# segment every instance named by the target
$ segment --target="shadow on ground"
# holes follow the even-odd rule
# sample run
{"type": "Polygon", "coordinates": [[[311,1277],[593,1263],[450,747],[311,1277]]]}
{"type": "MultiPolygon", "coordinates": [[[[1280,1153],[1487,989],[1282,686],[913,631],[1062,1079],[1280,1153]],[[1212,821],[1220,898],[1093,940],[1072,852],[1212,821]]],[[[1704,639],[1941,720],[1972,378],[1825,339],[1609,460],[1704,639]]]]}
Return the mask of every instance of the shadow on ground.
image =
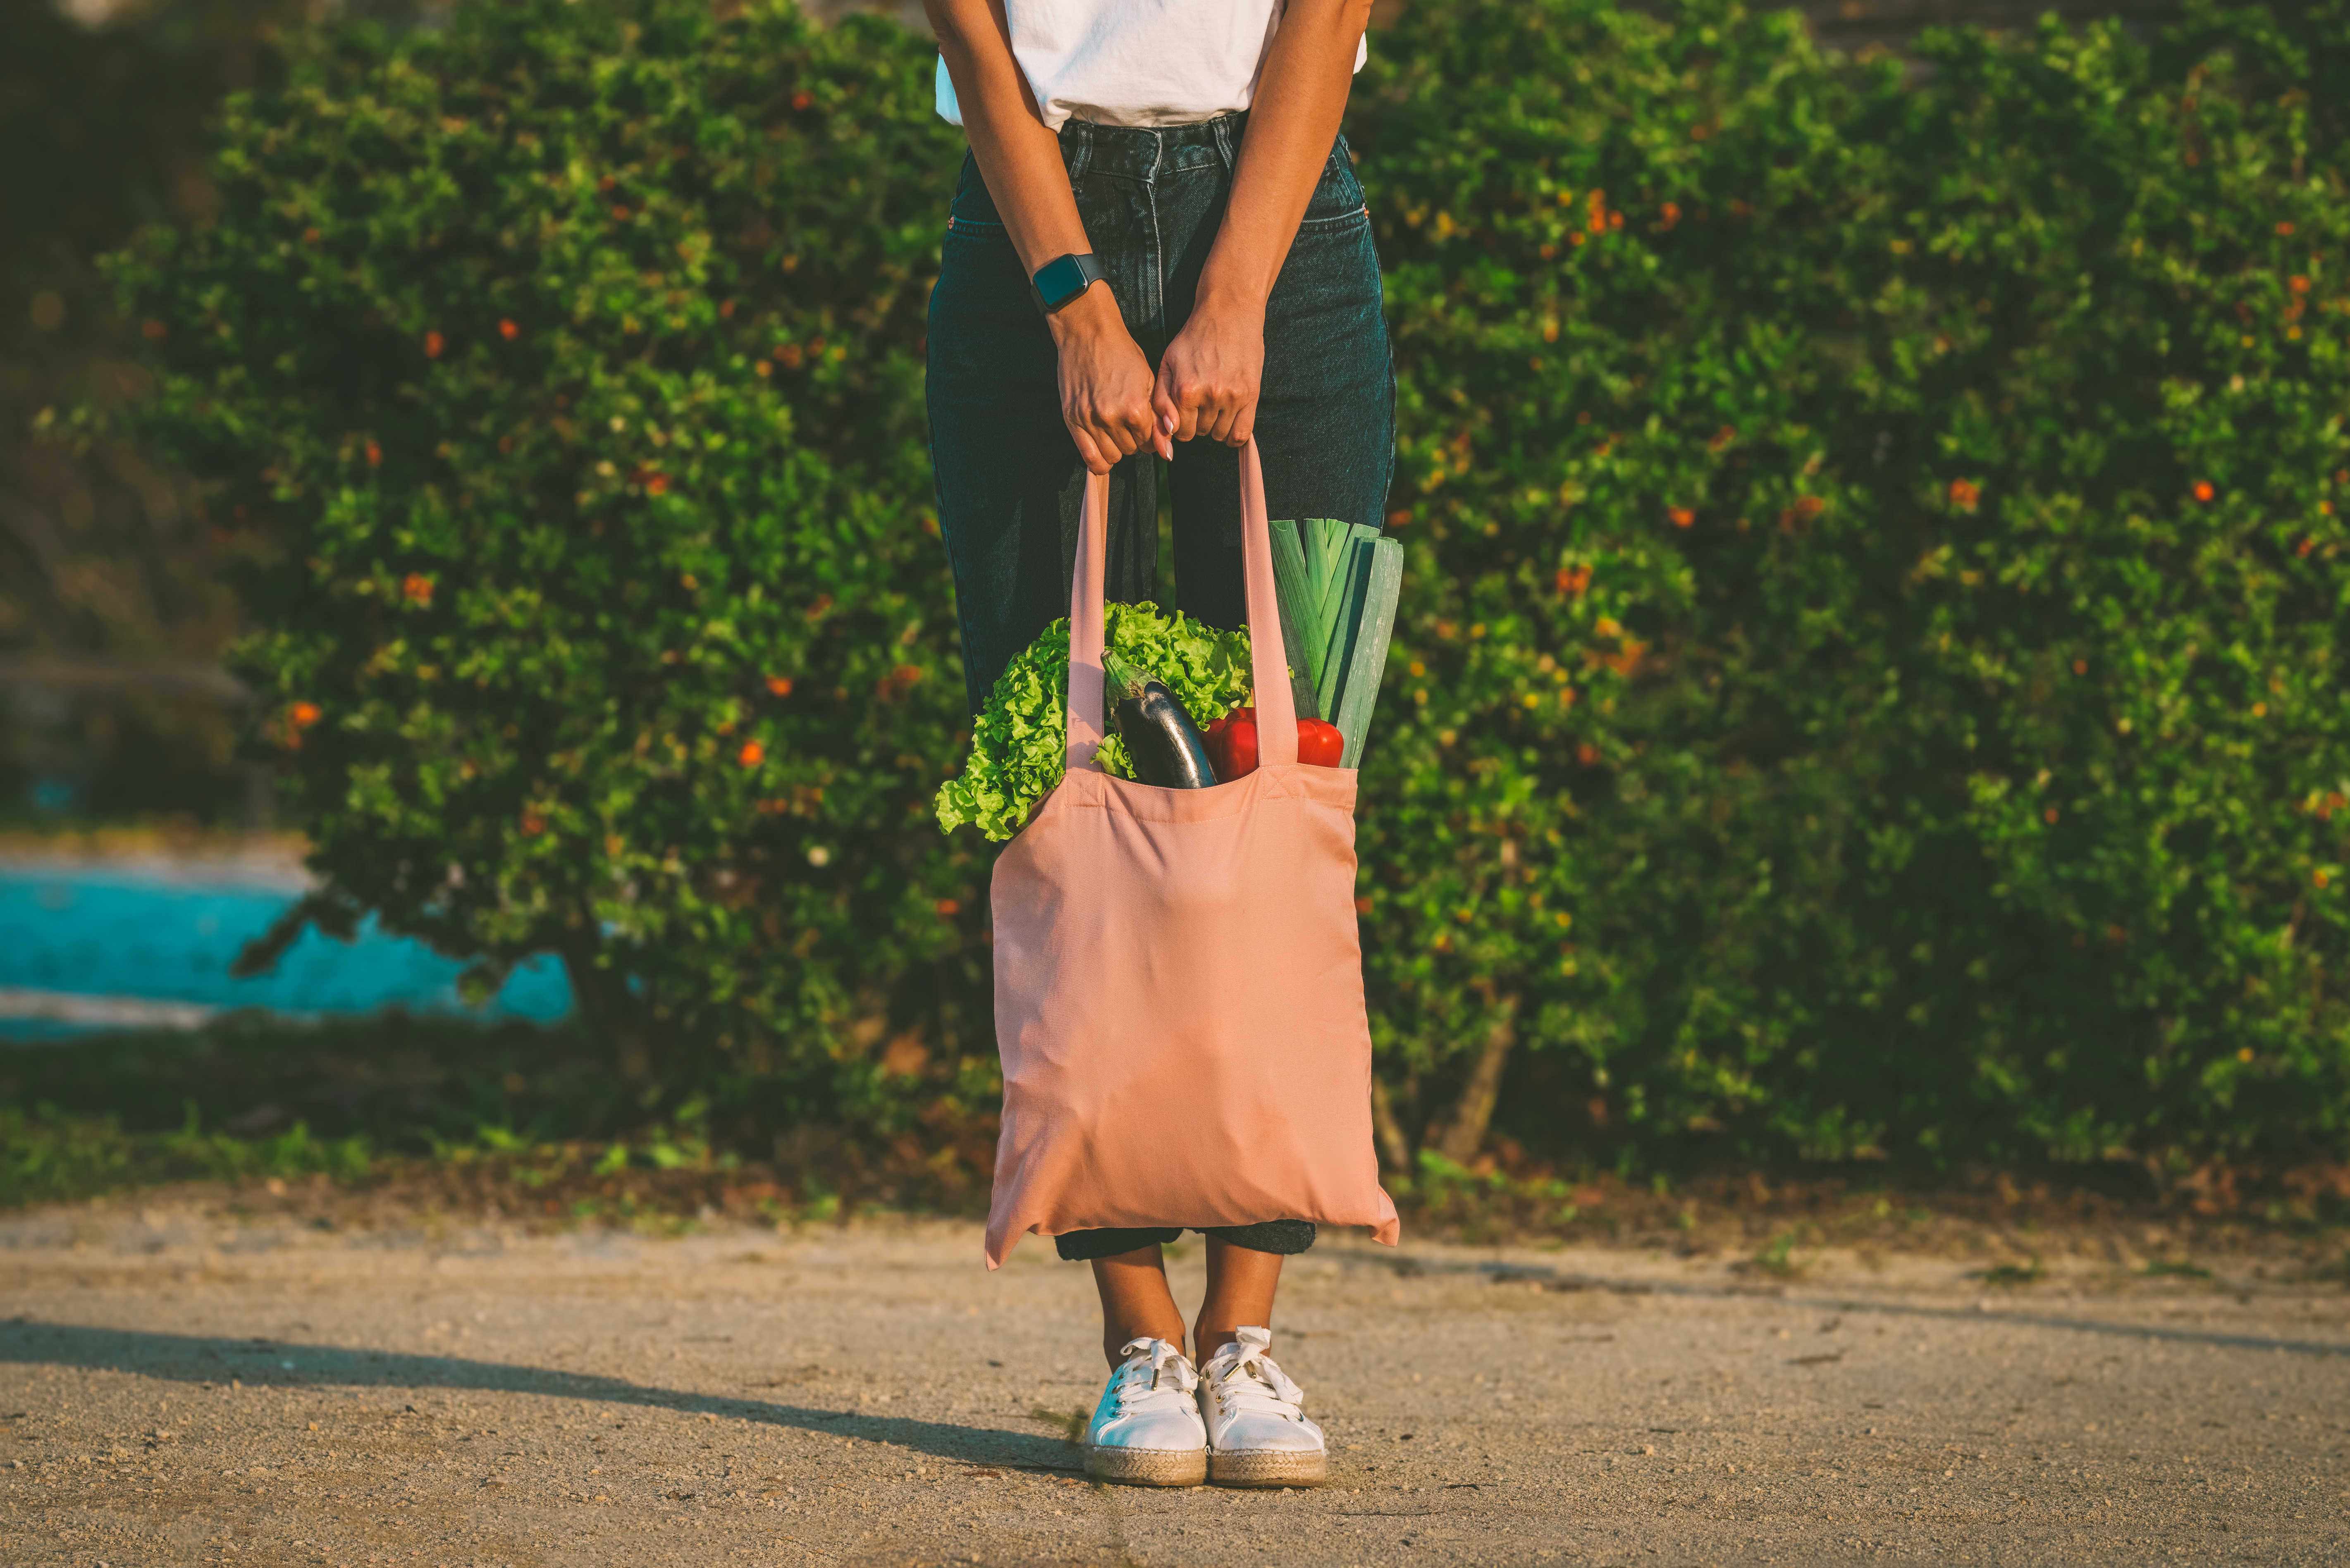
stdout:
{"type": "Polygon", "coordinates": [[[213,1383],[232,1378],[249,1387],[364,1387],[515,1393],[740,1418],[777,1427],[888,1443],[945,1459],[1033,1471],[1082,1474],[1066,1440],[981,1427],[824,1409],[641,1385],[622,1379],[528,1366],[255,1339],[172,1334],[53,1324],[20,1317],[0,1324],[0,1365],[72,1366],[191,1383],[213,1383]]]}
{"type": "Polygon", "coordinates": [[[1742,1283],[1725,1286],[1702,1282],[1612,1278],[1532,1264],[1458,1261],[1431,1263],[1416,1257],[1374,1256],[1357,1252],[1341,1257],[1347,1268],[1371,1267],[1408,1279],[1430,1275],[1483,1275],[1498,1285],[1522,1284],[1556,1293],[1598,1291],[1621,1295],[1663,1295],[1695,1301],[1719,1301],[1742,1297],[1763,1297],[1791,1304],[1851,1314],[1975,1324],[1990,1321],[2073,1333],[2117,1336],[2129,1339],[2324,1356],[2350,1354],[2342,1344],[2131,1323],[2105,1322],[2092,1317],[2020,1310],[2029,1300],[1994,1285],[2002,1299],[1987,1295],[1974,1307],[1952,1307],[1797,1291],[1778,1283],[1742,1283]]]}

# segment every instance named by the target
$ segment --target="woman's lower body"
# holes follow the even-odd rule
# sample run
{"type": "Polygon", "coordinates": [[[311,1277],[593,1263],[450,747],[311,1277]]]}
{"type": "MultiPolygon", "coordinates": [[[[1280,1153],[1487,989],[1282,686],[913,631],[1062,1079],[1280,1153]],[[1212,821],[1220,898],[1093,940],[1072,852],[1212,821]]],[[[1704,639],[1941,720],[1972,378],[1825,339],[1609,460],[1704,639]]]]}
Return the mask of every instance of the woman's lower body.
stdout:
{"type": "MultiPolygon", "coordinates": [[[[978,713],[1004,666],[1068,607],[1087,471],[1061,418],[1055,345],[1031,296],[1028,277],[974,163],[967,160],[950,218],[928,334],[928,399],[941,525],[954,576],[970,709],[978,713]]],[[[1296,1409],[1295,1388],[1264,1354],[1281,1259],[1312,1244],[1313,1225],[1280,1217],[1208,1231],[1209,1292],[1191,1342],[1207,1361],[1203,1380],[1181,1355],[1185,1326],[1166,1287],[1160,1247],[1180,1233],[1180,1215],[1161,1229],[1074,1232],[1055,1239],[1062,1258],[1091,1262],[1105,1312],[1105,1351],[1115,1371],[1087,1435],[1088,1469],[1107,1479],[1196,1483],[1186,1431],[1199,1431],[1215,1479],[1243,1484],[1307,1485],[1322,1477],[1321,1433],[1296,1409]]],[[[1370,221],[1343,140],[1332,151],[1266,306],[1264,365],[1254,426],[1271,515],[1381,525],[1394,453],[1394,380],[1370,221]]],[[[1234,114],[1195,125],[1142,130],[1068,122],[1060,143],[1079,212],[1130,334],[1154,362],[1186,321],[1228,199],[1246,118],[1234,114]]],[[[1201,440],[1179,445],[1170,465],[1176,607],[1228,629],[1245,621],[1237,454],[1201,440]]],[[[1105,597],[1119,603],[1157,599],[1159,460],[1147,448],[1112,471],[1105,597]]]]}

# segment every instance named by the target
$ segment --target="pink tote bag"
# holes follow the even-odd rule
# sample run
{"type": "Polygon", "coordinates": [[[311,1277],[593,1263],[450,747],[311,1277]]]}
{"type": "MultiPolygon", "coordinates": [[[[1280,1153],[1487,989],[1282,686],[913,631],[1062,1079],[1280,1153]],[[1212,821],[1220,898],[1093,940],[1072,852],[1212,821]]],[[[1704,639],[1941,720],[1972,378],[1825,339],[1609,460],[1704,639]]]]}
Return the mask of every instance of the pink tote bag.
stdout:
{"type": "Polygon", "coordinates": [[[1107,479],[1089,481],[1072,595],[1066,775],[996,862],[993,882],[995,1013],[1005,1090],[984,1256],[997,1268],[1021,1235],[1102,1228],[1226,1226],[1284,1219],[1369,1227],[1388,1245],[1399,1239],[1398,1212],[1378,1182],[1370,1117],[1371,1056],[1355,904],[1354,771],[1298,764],[1261,472],[1253,442],[1241,453],[1247,600],[1262,763],[1253,774],[1210,789],[1170,791],[1101,772],[1107,479]]]}

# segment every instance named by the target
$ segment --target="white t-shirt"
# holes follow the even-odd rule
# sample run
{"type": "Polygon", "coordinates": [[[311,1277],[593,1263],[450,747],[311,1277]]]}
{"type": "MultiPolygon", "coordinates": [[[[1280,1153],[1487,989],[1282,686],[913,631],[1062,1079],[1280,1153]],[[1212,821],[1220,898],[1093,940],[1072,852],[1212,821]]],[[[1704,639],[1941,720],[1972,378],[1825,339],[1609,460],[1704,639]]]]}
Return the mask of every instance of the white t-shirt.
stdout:
{"type": "MultiPolygon", "coordinates": [[[[1073,117],[1102,124],[1147,127],[1194,123],[1250,108],[1265,50],[1278,26],[1284,0],[1005,0],[1013,51],[1050,130],[1073,117]]],[[[952,124],[963,122],[942,57],[936,69],[937,112],[952,124]]],[[[1359,42],[1354,67],[1358,71],[1367,57],[1367,41],[1359,42]]]]}

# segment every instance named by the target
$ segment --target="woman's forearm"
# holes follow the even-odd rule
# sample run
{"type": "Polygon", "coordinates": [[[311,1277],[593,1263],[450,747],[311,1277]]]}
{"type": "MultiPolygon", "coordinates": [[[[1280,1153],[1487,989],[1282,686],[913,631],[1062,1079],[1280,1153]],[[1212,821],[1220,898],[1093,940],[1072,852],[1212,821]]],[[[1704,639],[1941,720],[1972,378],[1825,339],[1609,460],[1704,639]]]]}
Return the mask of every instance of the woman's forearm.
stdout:
{"type": "MultiPolygon", "coordinates": [[[[1045,127],[1012,49],[1003,0],[924,0],[958,99],[971,151],[1024,268],[1030,274],[1062,256],[1091,250],[1054,133],[1045,127]]],[[[1118,461],[1155,441],[1162,454],[1172,453],[1151,402],[1152,369],[1130,335],[1111,288],[1099,280],[1045,317],[1055,349],[1063,416],[1080,456],[1091,472],[1106,474],[1118,461]]]]}
{"type": "Polygon", "coordinates": [[[1024,265],[1031,274],[1061,255],[1085,253],[1091,249],[1062,162],[1057,138],[1043,125],[1026,82],[1014,57],[1003,0],[924,0],[954,88],[970,148],[1024,265]]]}
{"type": "Polygon", "coordinates": [[[1227,213],[1200,284],[1200,301],[1261,308],[1281,270],[1339,129],[1349,93],[1357,52],[1369,17],[1370,0],[1287,0],[1256,86],[1227,213]]]}

